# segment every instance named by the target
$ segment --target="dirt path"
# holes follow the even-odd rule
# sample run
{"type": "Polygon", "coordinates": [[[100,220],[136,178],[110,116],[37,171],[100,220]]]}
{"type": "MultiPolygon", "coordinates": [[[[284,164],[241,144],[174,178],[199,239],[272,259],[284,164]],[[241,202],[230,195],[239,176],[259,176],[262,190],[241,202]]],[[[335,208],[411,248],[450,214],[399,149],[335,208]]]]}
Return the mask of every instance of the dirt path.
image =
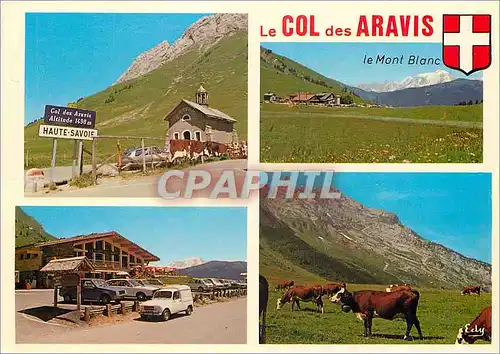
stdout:
{"type": "MultiPolygon", "coordinates": [[[[422,124],[444,126],[450,126],[466,128],[482,128],[483,125],[482,122],[460,121],[445,120],[423,119],[418,119],[395,117],[374,116],[366,115],[344,114],[329,114],[320,112],[322,113],[300,114],[301,118],[306,118],[310,119],[311,115],[314,116],[319,116],[319,115],[327,117],[336,118],[364,119],[380,121],[396,122],[418,124],[422,124]]],[[[264,115],[272,114],[280,115],[284,114],[281,112],[264,112],[264,115]]],[[[293,116],[299,116],[296,112],[293,116]]]]}

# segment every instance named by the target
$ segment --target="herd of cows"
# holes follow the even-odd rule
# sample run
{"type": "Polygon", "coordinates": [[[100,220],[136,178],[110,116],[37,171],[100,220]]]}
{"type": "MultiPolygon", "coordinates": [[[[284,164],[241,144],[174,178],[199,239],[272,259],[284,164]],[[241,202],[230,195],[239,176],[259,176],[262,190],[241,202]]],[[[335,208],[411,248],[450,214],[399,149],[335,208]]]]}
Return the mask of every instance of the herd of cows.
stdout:
{"type": "MultiPolygon", "coordinates": [[[[332,303],[340,305],[343,312],[353,312],[364,325],[364,336],[369,337],[372,333],[372,318],[382,318],[388,320],[399,318],[406,320],[407,327],[403,339],[409,341],[413,340],[410,333],[414,325],[421,340],[423,336],[417,315],[417,311],[420,295],[418,291],[411,288],[408,284],[400,285],[391,285],[384,291],[365,290],[349,292],[345,283],[330,283],[323,285],[298,285],[289,280],[279,282],[274,290],[283,291],[283,295],[277,299],[276,309],[279,310],[288,302],[293,312],[295,304],[300,311],[300,302],[315,302],[317,312],[323,313],[323,297],[327,296],[332,303]]],[[[455,344],[471,344],[480,339],[491,341],[492,306],[483,309],[473,321],[459,329],[455,344]]],[[[260,321],[259,337],[260,343],[266,343],[266,316],[269,293],[269,285],[264,276],[260,275],[259,282],[259,313],[260,321]]],[[[462,290],[461,295],[475,294],[480,295],[481,291],[480,286],[467,286],[462,290]]]]}

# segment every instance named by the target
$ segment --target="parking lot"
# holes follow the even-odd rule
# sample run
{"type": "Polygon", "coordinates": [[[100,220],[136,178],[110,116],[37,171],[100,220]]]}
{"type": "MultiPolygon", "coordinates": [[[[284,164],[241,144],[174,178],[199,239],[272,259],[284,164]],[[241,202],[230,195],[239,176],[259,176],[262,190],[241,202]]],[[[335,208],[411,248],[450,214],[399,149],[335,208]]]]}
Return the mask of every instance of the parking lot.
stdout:
{"type": "MultiPolygon", "coordinates": [[[[141,320],[138,313],[133,313],[127,316],[127,320],[120,323],[107,323],[94,326],[83,324],[76,325],[72,322],[71,311],[77,308],[75,304],[59,304],[57,309],[52,308],[53,290],[25,290],[16,292],[16,343],[54,343],[61,344],[70,343],[74,344],[85,343],[129,343],[212,344],[241,344],[246,343],[246,298],[239,298],[226,302],[215,303],[197,308],[191,316],[181,315],[173,316],[168,322],[158,321],[149,322],[141,320]]],[[[99,306],[95,305],[84,304],[84,306],[99,306]]]]}

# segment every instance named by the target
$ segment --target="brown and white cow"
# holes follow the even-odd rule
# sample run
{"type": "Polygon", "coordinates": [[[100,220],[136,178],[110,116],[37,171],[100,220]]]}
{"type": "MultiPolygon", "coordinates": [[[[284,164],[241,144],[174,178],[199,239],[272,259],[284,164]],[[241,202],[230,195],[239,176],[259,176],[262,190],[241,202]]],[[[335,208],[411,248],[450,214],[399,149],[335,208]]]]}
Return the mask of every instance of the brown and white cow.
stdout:
{"type": "Polygon", "coordinates": [[[491,341],[491,334],[492,312],[492,306],[483,309],[479,315],[470,323],[459,329],[458,336],[457,334],[456,344],[473,344],[476,340],[482,339],[487,341],[491,341]]]}
{"type": "Polygon", "coordinates": [[[295,285],[294,281],[292,280],[282,280],[280,281],[279,281],[275,289],[277,290],[286,289],[287,289],[295,285]]]}
{"type": "Polygon", "coordinates": [[[472,294],[476,293],[476,294],[480,295],[480,286],[468,286],[464,287],[461,293],[461,295],[465,295],[472,294]]]}
{"type": "Polygon", "coordinates": [[[322,299],[322,295],[323,291],[321,285],[306,286],[308,285],[294,285],[285,292],[282,297],[277,299],[277,310],[280,310],[282,306],[288,302],[292,303],[291,304],[291,310],[294,311],[294,304],[297,304],[298,309],[300,310],[300,301],[309,302],[314,302],[316,305],[316,311],[319,312],[324,313],[323,303],[322,299]]]}
{"type": "Polygon", "coordinates": [[[329,296],[336,293],[342,289],[342,288],[347,286],[346,285],[345,283],[329,283],[322,286],[322,293],[323,295],[327,295],[329,296]]]}
{"type": "Polygon", "coordinates": [[[374,317],[378,317],[389,320],[399,317],[403,317],[406,321],[407,327],[404,339],[410,341],[412,340],[410,333],[414,324],[417,329],[420,339],[423,339],[420,324],[416,314],[419,300],[419,292],[414,290],[412,291],[403,290],[395,292],[389,292],[366,290],[362,291],[348,292],[346,288],[342,288],[340,291],[330,297],[331,303],[336,303],[341,305],[344,312],[351,311],[356,314],[358,318],[364,322],[364,336],[371,336],[372,321],[374,317]]]}
{"type": "Polygon", "coordinates": [[[403,290],[412,291],[411,287],[407,284],[406,283],[402,285],[393,285],[391,284],[387,289],[386,287],[386,292],[393,292],[403,290]]]}

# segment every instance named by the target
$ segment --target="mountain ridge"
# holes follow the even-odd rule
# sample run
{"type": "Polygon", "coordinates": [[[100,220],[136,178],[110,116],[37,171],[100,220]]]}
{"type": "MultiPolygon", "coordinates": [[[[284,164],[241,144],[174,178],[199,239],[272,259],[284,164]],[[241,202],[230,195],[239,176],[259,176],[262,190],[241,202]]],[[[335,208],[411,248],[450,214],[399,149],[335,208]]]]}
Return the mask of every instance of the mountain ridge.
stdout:
{"type": "Polygon", "coordinates": [[[247,261],[226,261],[212,260],[202,264],[178,270],[178,274],[186,275],[194,277],[209,278],[216,278],[239,279],[241,278],[241,273],[247,273],[247,261]]]}
{"type": "Polygon", "coordinates": [[[56,239],[56,237],[46,232],[42,225],[35,219],[29,215],[20,207],[16,206],[15,211],[15,246],[20,247],[28,245],[51,240],[56,239]]]}
{"type": "Polygon", "coordinates": [[[166,40],[147,51],[140,54],[117,80],[114,84],[121,83],[144,75],[154,70],[168,62],[180,57],[195,46],[204,45],[203,50],[207,50],[225,36],[230,36],[236,32],[248,29],[247,14],[228,14],[218,14],[206,16],[201,18],[187,28],[181,36],[171,46],[166,40]]]}
{"type": "Polygon", "coordinates": [[[462,102],[482,102],[483,98],[483,82],[480,80],[470,80],[460,78],[433,85],[418,87],[407,88],[395,91],[383,92],[366,91],[355,87],[351,87],[354,92],[361,97],[377,104],[393,106],[394,107],[410,107],[432,105],[456,105],[462,102]]]}
{"type": "Polygon", "coordinates": [[[372,283],[381,284],[405,282],[419,286],[454,288],[477,283],[487,289],[491,289],[491,264],[465,256],[454,250],[438,243],[424,238],[401,223],[396,214],[373,208],[369,208],[343,195],[340,200],[296,200],[284,202],[280,200],[261,199],[261,270],[271,275],[284,267],[280,264],[291,263],[295,267],[323,279],[359,283],[372,283]]]}
{"type": "Polygon", "coordinates": [[[451,74],[443,70],[437,70],[434,72],[422,73],[412,76],[408,76],[400,81],[386,81],[377,83],[377,82],[366,84],[359,84],[354,86],[366,91],[381,92],[390,92],[408,88],[415,88],[439,84],[451,81],[455,79],[451,74]]]}

